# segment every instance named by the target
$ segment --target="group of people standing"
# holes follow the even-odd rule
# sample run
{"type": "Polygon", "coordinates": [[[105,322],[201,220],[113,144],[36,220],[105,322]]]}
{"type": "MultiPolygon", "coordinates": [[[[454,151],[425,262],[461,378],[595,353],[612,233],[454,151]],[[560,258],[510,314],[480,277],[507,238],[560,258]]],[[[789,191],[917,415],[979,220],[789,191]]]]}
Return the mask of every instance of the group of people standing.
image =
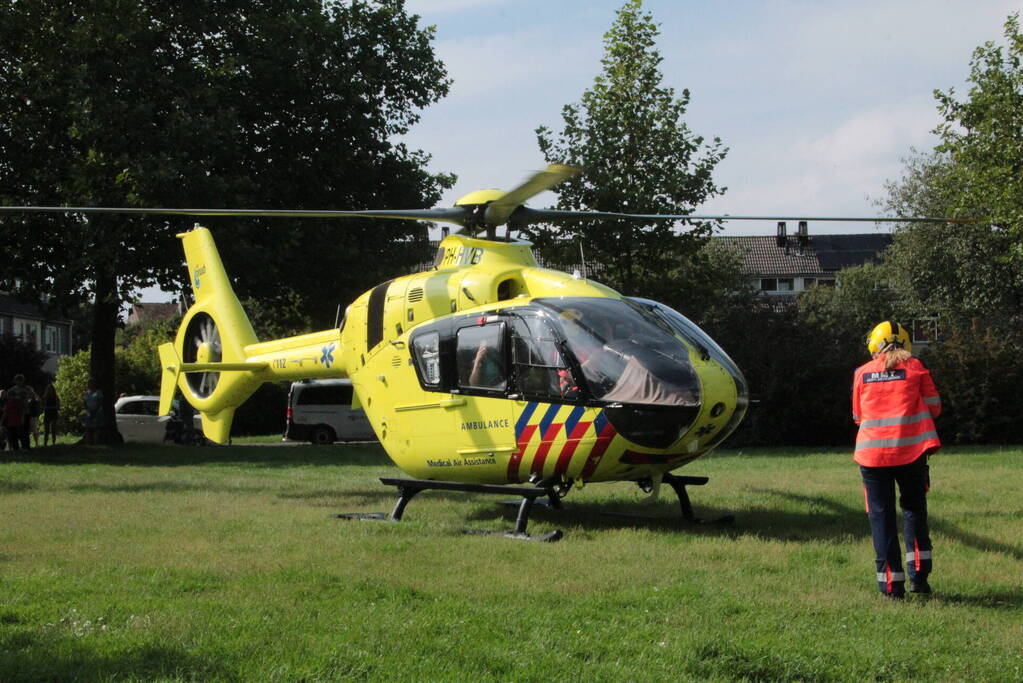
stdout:
{"type": "Polygon", "coordinates": [[[0,451],[7,447],[14,451],[23,448],[28,449],[33,440],[35,447],[39,446],[39,427],[41,418],[43,427],[43,445],[56,444],[60,407],[60,401],[54,386],[51,382],[40,397],[33,388],[25,383],[25,377],[19,374],[14,377],[14,385],[5,391],[0,389],[0,451]]]}

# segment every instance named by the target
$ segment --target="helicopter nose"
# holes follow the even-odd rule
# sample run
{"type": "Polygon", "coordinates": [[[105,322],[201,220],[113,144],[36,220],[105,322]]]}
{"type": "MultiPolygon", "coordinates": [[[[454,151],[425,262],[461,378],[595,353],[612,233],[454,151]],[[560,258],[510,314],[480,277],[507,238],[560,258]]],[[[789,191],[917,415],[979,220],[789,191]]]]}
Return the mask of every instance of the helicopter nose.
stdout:
{"type": "Polygon", "coordinates": [[[709,409],[707,413],[707,424],[702,428],[708,430],[709,439],[705,442],[701,442],[701,450],[714,448],[735,430],[745,416],[749,402],[748,386],[744,376],[737,366],[728,359],[717,359],[715,363],[717,369],[712,376],[704,381],[704,398],[709,409]]]}

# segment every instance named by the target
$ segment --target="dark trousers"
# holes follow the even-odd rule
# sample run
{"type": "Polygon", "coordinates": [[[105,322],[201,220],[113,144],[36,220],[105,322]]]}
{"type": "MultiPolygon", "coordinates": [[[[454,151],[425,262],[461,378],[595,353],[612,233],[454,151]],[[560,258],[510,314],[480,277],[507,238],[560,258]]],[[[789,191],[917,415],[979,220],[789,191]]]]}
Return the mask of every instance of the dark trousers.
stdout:
{"type": "Polygon", "coordinates": [[[926,495],[929,487],[929,475],[926,454],[910,464],[890,467],[860,467],[865,493],[866,505],[876,557],[876,569],[879,588],[882,593],[896,595],[904,594],[905,575],[898,533],[895,488],[899,489],[899,502],[904,518],[904,536],[906,547],[906,563],[910,581],[922,581],[927,579],[932,567],[932,547],[928,529],[926,495]]]}
{"type": "Polygon", "coordinates": [[[19,446],[27,449],[30,447],[29,442],[29,429],[27,423],[19,426],[6,426],[8,446],[11,450],[18,450],[19,446]]]}

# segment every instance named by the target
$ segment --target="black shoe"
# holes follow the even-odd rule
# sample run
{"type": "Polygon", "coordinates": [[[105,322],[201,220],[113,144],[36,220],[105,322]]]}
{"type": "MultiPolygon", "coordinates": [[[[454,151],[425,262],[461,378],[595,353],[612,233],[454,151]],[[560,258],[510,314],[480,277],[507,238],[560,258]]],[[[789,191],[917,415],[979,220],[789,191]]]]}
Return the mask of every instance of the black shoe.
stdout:
{"type": "Polygon", "coordinates": [[[909,592],[920,594],[929,594],[933,591],[926,580],[918,580],[916,581],[911,581],[909,587],[909,592]]]}
{"type": "Polygon", "coordinates": [[[890,600],[895,600],[899,601],[904,600],[906,594],[899,592],[901,593],[881,593],[884,597],[890,600]]]}

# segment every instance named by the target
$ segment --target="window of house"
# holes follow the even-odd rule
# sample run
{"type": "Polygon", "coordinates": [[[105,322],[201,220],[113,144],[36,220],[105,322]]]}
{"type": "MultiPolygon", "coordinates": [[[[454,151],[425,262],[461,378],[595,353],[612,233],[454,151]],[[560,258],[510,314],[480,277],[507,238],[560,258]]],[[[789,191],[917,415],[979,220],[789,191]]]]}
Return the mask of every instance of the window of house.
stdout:
{"type": "Polygon", "coordinates": [[[67,355],[71,355],[71,330],[70,326],[62,326],[59,327],[59,345],[60,353],[67,355]]]}
{"type": "Polygon", "coordinates": [[[44,351],[51,353],[57,353],[59,350],[59,335],[57,327],[50,325],[43,325],[42,330],[42,347],[44,351]]]}
{"type": "Polygon", "coordinates": [[[831,278],[818,278],[816,282],[818,287],[835,287],[835,279],[831,278]]]}
{"type": "Polygon", "coordinates": [[[779,278],[777,282],[778,282],[777,291],[794,291],[794,278],[779,278]]]}
{"type": "Polygon", "coordinates": [[[34,348],[39,348],[38,343],[38,328],[32,322],[26,321],[16,321],[14,325],[14,336],[19,339],[24,343],[34,348]]]}
{"type": "Polygon", "coordinates": [[[775,278],[761,278],[760,282],[761,284],[760,289],[763,291],[778,291],[778,280],[775,278]]]}
{"type": "Polygon", "coordinates": [[[456,362],[459,386],[463,388],[491,391],[504,391],[507,386],[507,374],[505,364],[504,333],[504,323],[466,327],[458,330],[456,337],[456,362]]]}

